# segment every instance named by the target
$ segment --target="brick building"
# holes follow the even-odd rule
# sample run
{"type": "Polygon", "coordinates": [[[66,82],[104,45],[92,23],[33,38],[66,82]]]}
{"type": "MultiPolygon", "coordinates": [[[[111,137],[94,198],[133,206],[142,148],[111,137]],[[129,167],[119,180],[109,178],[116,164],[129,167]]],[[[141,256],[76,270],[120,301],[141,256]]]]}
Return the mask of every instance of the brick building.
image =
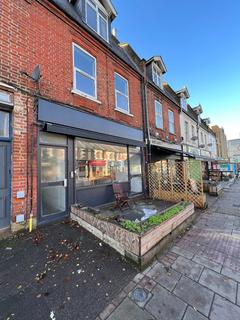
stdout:
{"type": "Polygon", "coordinates": [[[1,0],[0,39],[1,48],[0,55],[0,139],[1,179],[3,183],[1,187],[0,200],[1,205],[0,228],[9,227],[10,223],[13,229],[19,227],[18,222],[26,222],[32,212],[36,224],[48,222],[68,215],[69,206],[77,201],[92,206],[113,201],[112,182],[117,181],[129,184],[131,193],[136,194],[143,192],[142,166],[143,128],[141,82],[142,76],[140,71],[119,45],[118,41],[111,35],[111,22],[117,15],[111,1],[21,0],[12,2],[1,0]]]}
{"type": "Polygon", "coordinates": [[[145,192],[145,162],[169,158],[179,158],[181,151],[180,122],[179,118],[180,106],[177,95],[162,79],[166,69],[161,57],[154,57],[148,61],[139,58],[128,45],[120,43],[111,32],[111,23],[118,15],[110,0],[22,0],[11,2],[7,0],[1,0],[0,37],[0,179],[2,183],[0,191],[0,229],[11,228],[15,230],[25,225],[32,214],[35,225],[48,222],[68,216],[71,203],[80,203],[90,206],[97,206],[114,200],[112,184],[115,180],[130,190],[131,195],[136,196],[145,192]]]}
{"type": "Polygon", "coordinates": [[[228,149],[227,138],[224,131],[224,128],[219,127],[218,125],[215,125],[211,127],[212,131],[214,132],[216,136],[217,146],[217,151],[219,159],[220,160],[228,160],[228,149]]]}

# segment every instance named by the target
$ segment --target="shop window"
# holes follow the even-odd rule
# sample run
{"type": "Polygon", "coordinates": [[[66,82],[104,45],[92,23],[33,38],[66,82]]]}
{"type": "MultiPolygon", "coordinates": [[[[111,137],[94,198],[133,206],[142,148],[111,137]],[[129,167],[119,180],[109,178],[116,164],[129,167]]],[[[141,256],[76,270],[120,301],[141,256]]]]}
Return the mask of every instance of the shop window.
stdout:
{"type": "Polygon", "coordinates": [[[9,138],[10,134],[9,133],[9,113],[7,112],[0,111],[0,138],[9,138]]]}
{"type": "Polygon", "coordinates": [[[129,107],[129,98],[128,81],[117,73],[115,73],[115,97],[116,109],[117,109],[123,112],[128,113],[130,112],[129,107]]]}
{"type": "Polygon", "coordinates": [[[129,149],[129,158],[130,176],[130,180],[131,192],[134,193],[141,193],[142,191],[142,164],[141,149],[138,147],[135,148],[131,147],[129,149]]]}
{"type": "Polygon", "coordinates": [[[40,143],[44,144],[53,145],[63,145],[63,146],[67,145],[67,137],[64,135],[56,134],[42,131],[41,133],[40,131],[40,143]]]}
{"type": "Polygon", "coordinates": [[[74,44],[73,46],[74,54],[74,90],[80,93],[81,94],[91,98],[97,98],[96,87],[96,61],[95,57],[94,57],[78,46],[74,44]]]}
{"type": "Polygon", "coordinates": [[[113,182],[128,182],[128,165],[127,146],[119,146],[102,143],[80,139],[77,139],[75,143],[75,168],[76,186],[79,187],[99,185],[105,184],[109,184],[113,182]]]}

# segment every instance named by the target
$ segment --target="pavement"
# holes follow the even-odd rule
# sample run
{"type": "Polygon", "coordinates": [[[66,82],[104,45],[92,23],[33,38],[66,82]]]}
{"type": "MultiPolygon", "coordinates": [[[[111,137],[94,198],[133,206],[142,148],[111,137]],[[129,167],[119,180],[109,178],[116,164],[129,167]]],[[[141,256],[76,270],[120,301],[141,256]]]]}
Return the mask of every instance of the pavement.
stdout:
{"type": "Polygon", "coordinates": [[[208,209],[200,214],[196,223],[183,237],[179,237],[164,254],[159,255],[149,268],[143,272],[139,273],[116,252],[76,224],[67,222],[57,223],[42,227],[30,234],[26,232],[17,234],[10,238],[0,241],[0,319],[9,320],[13,319],[24,320],[46,319],[57,320],[82,320],[86,319],[95,320],[198,320],[240,320],[240,180],[230,187],[226,187],[223,195],[218,198],[211,198],[210,205],[208,209]]]}
{"type": "Polygon", "coordinates": [[[163,320],[240,320],[240,181],[236,181],[233,185],[225,187],[224,194],[217,198],[212,198],[208,209],[199,215],[197,222],[183,237],[179,237],[165,253],[158,256],[151,266],[142,273],[138,273],[98,316],[95,320],[150,320],[154,319],[163,320]]]}
{"type": "Polygon", "coordinates": [[[123,260],[119,254],[76,224],[65,222],[48,225],[43,227],[30,234],[27,232],[19,233],[10,238],[0,241],[0,319],[8,320],[12,319],[21,320],[62,320],[71,320],[94,319],[128,283],[137,273],[136,269],[123,260]]]}

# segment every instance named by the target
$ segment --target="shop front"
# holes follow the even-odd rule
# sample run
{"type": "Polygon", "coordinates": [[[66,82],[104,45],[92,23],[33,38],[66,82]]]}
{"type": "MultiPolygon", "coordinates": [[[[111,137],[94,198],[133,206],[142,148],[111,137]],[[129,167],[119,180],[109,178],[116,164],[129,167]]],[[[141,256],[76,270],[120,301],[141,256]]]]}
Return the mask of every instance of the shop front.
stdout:
{"type": "Polygon", "coordinates": [[[114,198],[112,186],[113,182],[121,183],[132,195],[140,194],[144,191],[143,178],[143,157],[143,134],[141,130],[126,126],[113,121],[55,103],[40,99],[38,105],[38,119],[41,124],[41,130],[39,130],[39,176],[38,191],[39,195],[38,212],[39,224],[68,216],[70,207],[73,203],[80,203],[87,206],[93,207],[113,202],[114,198]]]}

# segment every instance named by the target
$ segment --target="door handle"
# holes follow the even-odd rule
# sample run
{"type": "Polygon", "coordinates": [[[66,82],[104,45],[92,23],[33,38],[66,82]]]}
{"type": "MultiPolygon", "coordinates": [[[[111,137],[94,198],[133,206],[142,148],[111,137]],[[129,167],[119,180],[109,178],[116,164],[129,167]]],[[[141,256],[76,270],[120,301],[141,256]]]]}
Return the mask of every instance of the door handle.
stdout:
{"type": "Polygon", "coordinates": [[[64,187],[67,187],[68,181],[67,179],[64,179],[64,187]]]}

